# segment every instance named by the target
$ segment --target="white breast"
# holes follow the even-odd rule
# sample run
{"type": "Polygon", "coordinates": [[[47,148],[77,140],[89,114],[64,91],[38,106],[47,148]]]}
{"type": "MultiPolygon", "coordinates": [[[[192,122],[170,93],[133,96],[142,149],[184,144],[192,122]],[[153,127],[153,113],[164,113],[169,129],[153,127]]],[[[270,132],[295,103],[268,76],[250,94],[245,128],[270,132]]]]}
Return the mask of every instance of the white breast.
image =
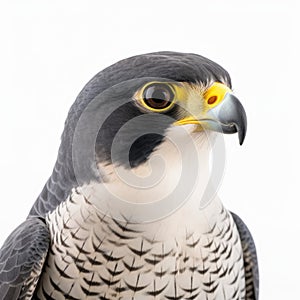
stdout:
{"type": "Polygon", "coordinates": [[[149,164],[143,165],[131,172],[111,165],[100,165],[102,174],[106,180],[102,183],[93,183],[73,190],[72,195],[54,211],[47,216],[47,221],[51,234],[51,250],[38,289],[38,298],[45,299],[51,297],[55,299],[144,299],[197,299],[201,300],[224,299],[245,299],[245,284],[242,249],[237,229],[230,214],[223,206],[216,195],[200,209],[200,203],[209,178],[209,154],[210,148],[204,135],[188,135],[175,129],[168,134],[169,138],[154,152],[149,164]],[[152,178],[158,179],[151,185],[152,178]],[[163,167],[163,172],[158,172],[163,167]]]}
{"type": "Polygon", "coordinates": [[[78,188],[69,199],[52,213],[48,215],[47,222],[51,231],[52,241],[51,249],[45,270],[40,282],[38,296],[43,300],[47,294],[56,299],[64,299],[66,294],[78,299],[97,299],[101,296],[107,299],[244,299],[245,287],[242,254],[240,242],[237,230],[230,215],[217,200],[203,211],[187,216],[183,208],[167,218],[153,223],[143,224],[133,224],[129,222],[117,220],[104,215],[81,194],[78,188]]]}

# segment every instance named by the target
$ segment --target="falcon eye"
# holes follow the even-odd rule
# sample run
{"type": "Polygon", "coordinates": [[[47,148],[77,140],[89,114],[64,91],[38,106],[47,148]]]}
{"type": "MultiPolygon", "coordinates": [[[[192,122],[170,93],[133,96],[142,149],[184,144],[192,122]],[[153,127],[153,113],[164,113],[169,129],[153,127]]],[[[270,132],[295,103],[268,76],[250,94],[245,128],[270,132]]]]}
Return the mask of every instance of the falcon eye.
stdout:
{"type": "Polygon", "coordinates": [[[163,111],[167,109],[171,106],[172,102],[174,99],[174,94],[172,90],[169,85],[160,83],[154,83],[150,85],[149,85],[144,89],[142,97],[145,106],[149,109],[153,111],[157,111],[159,112],[163,111]]]}

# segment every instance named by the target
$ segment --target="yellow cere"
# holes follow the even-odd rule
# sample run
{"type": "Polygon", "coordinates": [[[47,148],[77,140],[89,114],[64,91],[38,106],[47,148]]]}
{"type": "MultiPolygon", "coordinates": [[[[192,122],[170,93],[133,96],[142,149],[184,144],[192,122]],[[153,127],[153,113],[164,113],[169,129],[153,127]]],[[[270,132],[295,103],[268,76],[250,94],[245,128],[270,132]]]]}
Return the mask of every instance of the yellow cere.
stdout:
{"type": "Polygon", "coordinates": [[[175,125],[194,124],[200,124],[202,119],[207,119],[207,112],[217,106],[224,98],[226,94],[231,92],[230,88],[223,84],[218,82],[214,82],[211,86],[207,87],[202,86],[193,84],[189,88],[185,87],[188,91],[188,98],[185,105],[187,110],[190,114],[190,115],[184,117],[180,120],[174,123],[175,125]]]}
{"type": "Polygon", "coordinates": [[[231,92],[231,89],[225,85],[221,83],[217,82],[215,82],[208,88],[204,94],[204,99],[205,99],[209,109],[210,109],[218,105],[224,98],[226,94],[226,93],[231,92]]]}

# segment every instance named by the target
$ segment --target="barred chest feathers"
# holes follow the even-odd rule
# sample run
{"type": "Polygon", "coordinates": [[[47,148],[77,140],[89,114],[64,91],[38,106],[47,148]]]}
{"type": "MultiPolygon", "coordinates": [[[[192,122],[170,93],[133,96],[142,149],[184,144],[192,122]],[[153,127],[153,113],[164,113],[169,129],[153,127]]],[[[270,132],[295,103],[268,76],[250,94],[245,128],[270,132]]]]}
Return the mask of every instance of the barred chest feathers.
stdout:
{"type": "Polygon", "coordinates": [[[230,214],[223,206],[217,197],[205,209],[191,211],[185,205],[169,216],[155,222],[141,224],[133,223],[125,219],[121,220],[102,213],[82,192],[81,188],[72,190],[72,195],[54,211],[47,216],[47,221],[51,234],[51,246],[45,268],[37,290],[37,298],[45,299],[153,299],[245,299],[245,286],[242,249],[237,229],[230,214]]]}

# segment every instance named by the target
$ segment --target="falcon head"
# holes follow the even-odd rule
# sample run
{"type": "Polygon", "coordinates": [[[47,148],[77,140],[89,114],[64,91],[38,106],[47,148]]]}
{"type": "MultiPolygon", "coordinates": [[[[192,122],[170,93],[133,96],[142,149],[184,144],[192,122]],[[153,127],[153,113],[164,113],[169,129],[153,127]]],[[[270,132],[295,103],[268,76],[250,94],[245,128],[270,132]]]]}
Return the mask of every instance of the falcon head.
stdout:
{"type": "MultiPolygon", "coordinates": [[[[88,185],[92,182],[100,183],[101,187],[107,183],[111,193],[102,198],[108,199],[111,194],[117,194],[117,198],[145,202],[169,196],[175,191],[176,198],[186,198],[186,193],[207,180],[208,175],[209,147],[206,142],[212,132],[231,133],[238,133],[240,145],[244,141],[247,125],[246,115],[243,107],[237,98],[232,93],[230,76],[222,67],[210,60],[199,55],[173,52],[159,52],[136,56],[120,61],[97,74],[82,90],[70,110],[62,137],[59,161],[66,162],[63,169],[65,176],[72,177],[73,185],[88,185]],[[184,193],[178,192],[179,187],[184,193]]],[[[203,192],[204,187],[200,187],[198,194],[203,192]]]]}
{"type": "MultiPolygon", "coordinates": [[[[189,127],[189,133],[200,136],[204,132],[215,131],[226,133],[238,133],[239,141],[242,145],[246,134],[247,122],[245,111],[239,100],[232,94],[230,76],[222,67],[210,60],[199,55],[173,52],[158,52],[131,57],[121,61],[105,69],[96,75],[83,89],[70,111],[63,137],[63,144],[72,144],[74,152],[89,154],[89,159],[105,165],[112,163],[122,165],[126,168],[135,168],[146,162],[165,140],[168,132],[189,127]],[[80,139],[74,150],[74,140],[80,139]],[[70,136],[74,137],[73,142],[69,141],[70,136]]],[[[84,168],[89,169],[90,165],[84,168]]]]}

